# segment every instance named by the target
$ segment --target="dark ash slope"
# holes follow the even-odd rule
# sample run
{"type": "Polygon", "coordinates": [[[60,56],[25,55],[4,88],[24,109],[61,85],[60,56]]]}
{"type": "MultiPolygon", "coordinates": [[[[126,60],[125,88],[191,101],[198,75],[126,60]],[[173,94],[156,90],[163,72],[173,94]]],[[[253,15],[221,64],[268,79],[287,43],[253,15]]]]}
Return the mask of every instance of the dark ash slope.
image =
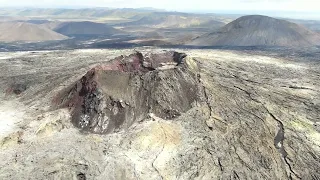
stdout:
{"type": "Polygon", "coordinates": [[[121,31],[117,30],[114,28],[105,24],[92,22],[88,21],[84,21],[82,22],[65,22],[58,25],[54,28],[54,31],[69,36],[89,35],[112,35],[120,32],[121,31]]]}

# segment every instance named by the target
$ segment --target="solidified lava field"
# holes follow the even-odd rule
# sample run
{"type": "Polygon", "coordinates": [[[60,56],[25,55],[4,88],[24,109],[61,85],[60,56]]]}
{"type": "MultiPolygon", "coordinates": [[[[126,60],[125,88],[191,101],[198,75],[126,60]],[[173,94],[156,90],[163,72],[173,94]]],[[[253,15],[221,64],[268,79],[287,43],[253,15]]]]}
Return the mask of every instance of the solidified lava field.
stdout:
{"type": "Polygon", "coordinates": [[[117,49],[101,50],[97,49],[19,52],[0,52],[0,179],[108,179],[112,180],[125,179],[294,179],[319,179],[320,159],[320,65],[316,54],[297,52],[302,56],[297,56],[290,51],[271,51],[237,50],[161,49],[144,47],[136,49],[117,49]]]}

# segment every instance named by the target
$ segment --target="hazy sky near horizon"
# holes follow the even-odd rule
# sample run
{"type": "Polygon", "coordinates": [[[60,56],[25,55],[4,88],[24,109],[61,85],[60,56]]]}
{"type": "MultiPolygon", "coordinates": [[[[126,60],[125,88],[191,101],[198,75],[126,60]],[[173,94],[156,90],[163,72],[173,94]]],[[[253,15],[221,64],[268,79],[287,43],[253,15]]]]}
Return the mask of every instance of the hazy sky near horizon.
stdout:
{"type": "Polygon", "coordinates": [[[0,7],[47,7],[101,7],[124,8],[129,8],[150,7],[169,10],[186,11],[210,11],[219,10],[221,11],[226,10],[230,11],[234,10],[239,11],[244,11],[248,10],[253,11],[281,11],[314,12],[320,12],[320,2],[316,0],[0,0],[0,7]]]}

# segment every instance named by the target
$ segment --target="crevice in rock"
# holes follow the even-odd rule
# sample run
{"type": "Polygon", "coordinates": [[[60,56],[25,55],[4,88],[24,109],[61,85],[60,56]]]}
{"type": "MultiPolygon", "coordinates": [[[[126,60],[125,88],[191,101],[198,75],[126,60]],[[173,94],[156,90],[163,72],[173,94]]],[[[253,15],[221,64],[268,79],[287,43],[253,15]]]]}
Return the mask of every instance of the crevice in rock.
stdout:
{"type": "MultiPolygon", "coordinates": [[[[164,150],[165,146],[165,144],[163,144],[160,152],[157,154],[155,159],[153,160],[152,165],[152,166],[157,173],[160,177],[162,180],[165,178],[161,175],[161,174],[159,170],[157,168],[154,163],[155,163],[155,162],[159,157],[164,150]]],[[[162,131],[164,136],[165,136],[165,140],[164,142],[168,141],[167,140],[167,135],[165,131],[161,125],[160,127],[162,131]]]]}
{"type": "Polygon", "coordinates": [[[152,163],[152,166],[153,168],[160,177],[162,180],[164,179],[160,172],[157,168],[157,166],[156,168],[154,164],[155,162],[158,158],[158,156],[162,153],[164,149],[164,144],[161,151],[159,154],[158,154],[152,163]]]}
{"type": "Polygon", "coordinates": [[[197,76],[198,82],[202,89],[206,104],[209,110],[209,118],[213,117],[212,116],[212,113],[213,109],[210,103],[209,97],[207,91],[206,87],[205,87],[201,81],[201,76],[199,73],[197,76]]]}
{"type": "Polygon", "coordinates": [[[289,85],[289,87],[287,88],[301,90],[306,90],[317,91],[319,90],[316,90],[306,87],[301,86],[289,85]]]}
{"type": "Polygon", "coordinates": [[[208,96],[206,88],[203,86],[202,85],[203,89],[203,93],[206,100],[206,103],[208,107],[209,111],[209,116],[211,119],[213,109],[210,103],[209,96],[208,96]]]}
{"type": "Polygon", "coordinates": [[[255,98],[252,97],[252,93],[244,89],[237,86],[233,86],[239,90],[243,91],[244,93],[248,95],[249,98],[250,96],[250,99],[258,103],[260,103],[260,101],[259,101],[255,98]]]}
{"type": "Polygon", "coordinates": [[[288,168],[290,172],[289,179],[293,179],[292,177],[292,173],[296,178],[301,179],[301,177],[294,172],[291,165],[288,161],[287,156],[288,155],[284,147],[283,142],[285,138],[285,131],[284,126],[281,120],[280,120],[272,113],[269,110],[265,105],[264,103],[257,99],[253,99],[251,96],[251,93],[248,92],[242,89],[235,86],[238,89],[246,92],[246,94],[248,94],[251,99],[260,104],[261,104],[268,114],[277,122],[278,126],[278,131],[274,139],[274,145],[279,152],[284,162],[288,168]]]}
{"type": "Polygon", "coordinates": [[[233,171],[233,178],[231,179],[236,179],[240,180],[240,178],[237,172],[235,171],[233,171]]]}
{"type": "Polygon", "coordinates": [[[277,122],[278,126],[278,131],[274,139],[274,145],[278,150],[285,163],[289,169],[290,173],[289,175],[289,179],[293,179],[292,174],[299,179],[301,179],[293,170],[291,165],[288,161],[287,156],[288,155],[284,147],[283,142],[285,138],[285,132],[283,123],[274,115],[270,112],[268,108],[265,107],[265,108],[270,116],[277,122]]]}
{"type": "Polygon", "coordinates": [[[235,145],[234,144],[230,145],[233,147],[235,155],[236,155],[238,159],[241,163],[243,165],[248,168],[248,169],[253,170],[250,166],[250,165],[245,162],[240,156],[237,152],[237,149],[235,145]]]}
{"type": "Polygon", "coordinates": [[[218,157],[218,162],[220,169],[221,172],[225,171],[224,170],[224,169],[221,163],[221,159],[219,158],[218,157]]]}

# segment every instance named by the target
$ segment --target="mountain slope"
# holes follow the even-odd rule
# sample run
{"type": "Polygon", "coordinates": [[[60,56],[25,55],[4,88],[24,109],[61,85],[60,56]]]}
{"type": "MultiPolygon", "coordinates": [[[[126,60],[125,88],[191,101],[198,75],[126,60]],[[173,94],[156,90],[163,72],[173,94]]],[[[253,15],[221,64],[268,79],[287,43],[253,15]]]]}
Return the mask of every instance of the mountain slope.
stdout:
{"type": "Polygon", "coordinates": [[[122,24],[122,25],[127,26],[145,26],[159,28],[179,28],[204,26],[207,27],[221,27],[226,24],[225,23],[215,20],[211,17],[202,16],[198,15],[194,15],[183,13],[165,13],[155,12],[157,13],[150,14],[141,18],[140,19],[135,21],[122,24]]]}
{"type": "Polygon", "coordinates": [[[26,23],[24,22],[3,22],[5,23],[0,23],[0,41],[10,42],[15,41],[39,41],[58,40],[62,40],[67,38],[67,37],[63,35],[46,28],[38,26],[38,25],[26,23]]]}
{"type": "Polygon", "coordinates": [[[241,17],[219,29],[219,30],[199,37],[193,40],[189,45],[208,46],[300,46],[310,46],[320,44],[320,35],[302,26],[284,20],[280,20],[273,18],[265,16],[255,15],[245,16],[241,17]]]}
{"type": "Polygon", "coordinates": [[[97,23],[88,21],[84,21],[82,22],[66,22],[56,25],[53,30],[64,35],[70,36],[71,35],[75,36],[78,35],[110,35],[121,32],[112,27],[101,23],[97,23]]]}

